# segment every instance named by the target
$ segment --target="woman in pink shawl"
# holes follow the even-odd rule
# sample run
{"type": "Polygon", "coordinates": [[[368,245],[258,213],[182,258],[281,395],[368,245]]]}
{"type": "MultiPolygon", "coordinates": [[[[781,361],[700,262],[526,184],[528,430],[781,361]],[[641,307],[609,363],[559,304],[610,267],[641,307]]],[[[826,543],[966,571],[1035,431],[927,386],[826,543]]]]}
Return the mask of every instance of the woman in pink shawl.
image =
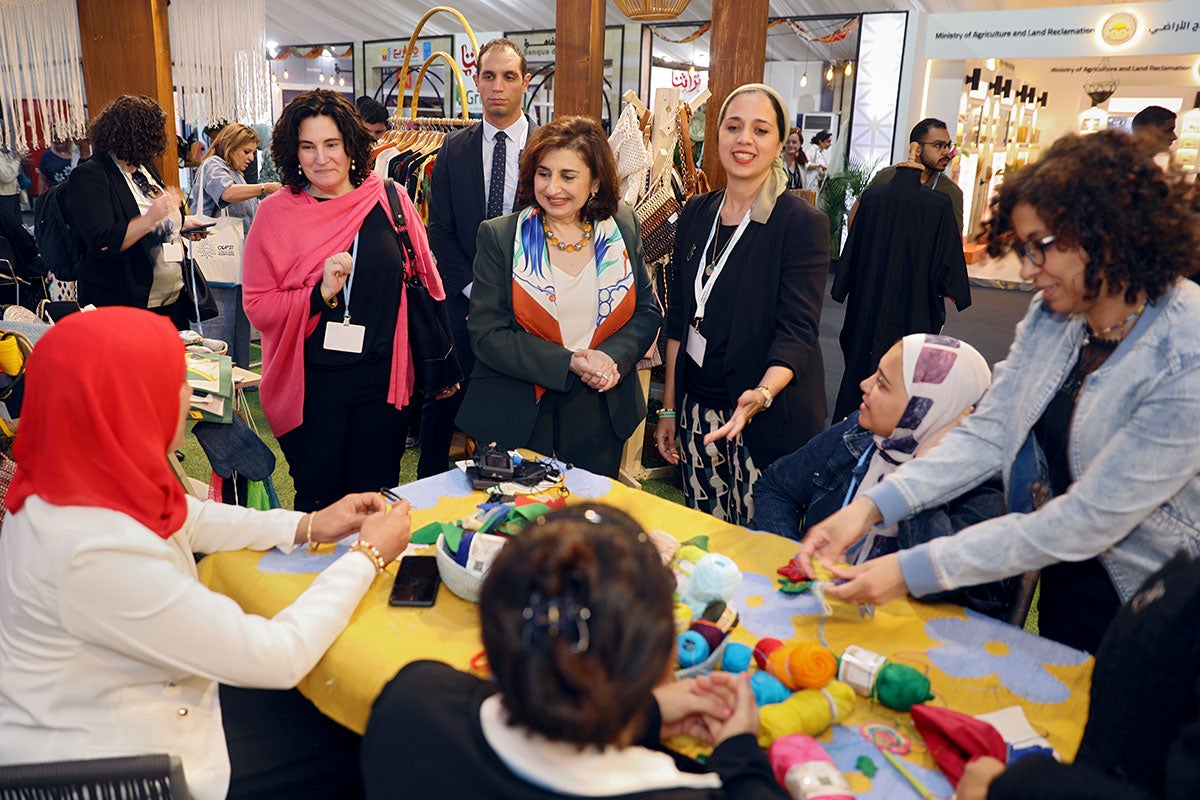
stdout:
{"type": "MultiPolygon", "coordinates": [[[[273,132],[272,154],[285,189],[263,201],[246,241],[244,260],[244,303],[248,318],[263,335],[263,379],[260,391],[263,409],[287,459],[296,490],[295,510],[318,510],[351,491],[366,491],[397,484],[414,381],[403,284],[405,262],[391,215],[384,181],[370,172],[370,139],[353,107],[332,90],[314,90],[300,94],[284,110],[273,132]]],[[[402,190],[398,193],[416,258],[415,268],[436,300],[445,298],[420,217],[402,190]]]]}

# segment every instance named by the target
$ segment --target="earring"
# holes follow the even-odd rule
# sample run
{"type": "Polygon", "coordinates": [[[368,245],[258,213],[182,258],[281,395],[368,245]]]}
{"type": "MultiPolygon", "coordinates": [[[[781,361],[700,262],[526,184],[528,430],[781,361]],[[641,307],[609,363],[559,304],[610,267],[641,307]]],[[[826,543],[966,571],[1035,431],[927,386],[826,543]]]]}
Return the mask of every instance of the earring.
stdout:
{"type": "Polygon", "coordinates": [[[357,167],[357,166],[356,162],[352,161],[351,164],[351,170],[355,170],[357,167]]]}

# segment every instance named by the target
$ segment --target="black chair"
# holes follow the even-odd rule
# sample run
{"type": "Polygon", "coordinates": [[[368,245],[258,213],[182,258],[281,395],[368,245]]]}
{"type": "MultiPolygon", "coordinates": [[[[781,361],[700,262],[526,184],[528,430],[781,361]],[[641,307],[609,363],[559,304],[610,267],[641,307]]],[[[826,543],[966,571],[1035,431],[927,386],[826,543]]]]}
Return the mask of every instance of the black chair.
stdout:
{"type": "Polygon", "coordinates": [[[153,755],[0,766],[0,800],[76,800],[110,798],[124,800],[190,800],[180,757],[163,754],[153,755]]]}

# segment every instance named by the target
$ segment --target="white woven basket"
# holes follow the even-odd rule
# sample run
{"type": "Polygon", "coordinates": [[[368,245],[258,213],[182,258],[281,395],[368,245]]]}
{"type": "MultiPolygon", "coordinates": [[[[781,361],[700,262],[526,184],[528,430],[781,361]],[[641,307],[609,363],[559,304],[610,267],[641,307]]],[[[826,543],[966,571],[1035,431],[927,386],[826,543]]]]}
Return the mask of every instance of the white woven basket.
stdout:
{"type": "Polygon", "coordinates": [[[464,567],[455,562],[454,557],[447,551],[444,535],[439,535],[435,548],[438,568],[443,583],[456,595],[469,602],[478,603],[483,579],[472,574],[464,567]]]}

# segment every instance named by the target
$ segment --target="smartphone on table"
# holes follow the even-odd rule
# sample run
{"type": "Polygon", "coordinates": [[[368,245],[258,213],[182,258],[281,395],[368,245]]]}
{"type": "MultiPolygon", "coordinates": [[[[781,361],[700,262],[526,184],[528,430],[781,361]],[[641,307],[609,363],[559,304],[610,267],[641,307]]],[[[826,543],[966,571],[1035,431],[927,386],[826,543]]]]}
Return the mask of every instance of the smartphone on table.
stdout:
{"type": "Polygon", "coordinates": [[[436,556],[425,556],[407,555],[400,560],[396,576],[389,600],[389,605],[404,607],[428,607],[434,605],[441,581],[438,569],[436,556]]]}

